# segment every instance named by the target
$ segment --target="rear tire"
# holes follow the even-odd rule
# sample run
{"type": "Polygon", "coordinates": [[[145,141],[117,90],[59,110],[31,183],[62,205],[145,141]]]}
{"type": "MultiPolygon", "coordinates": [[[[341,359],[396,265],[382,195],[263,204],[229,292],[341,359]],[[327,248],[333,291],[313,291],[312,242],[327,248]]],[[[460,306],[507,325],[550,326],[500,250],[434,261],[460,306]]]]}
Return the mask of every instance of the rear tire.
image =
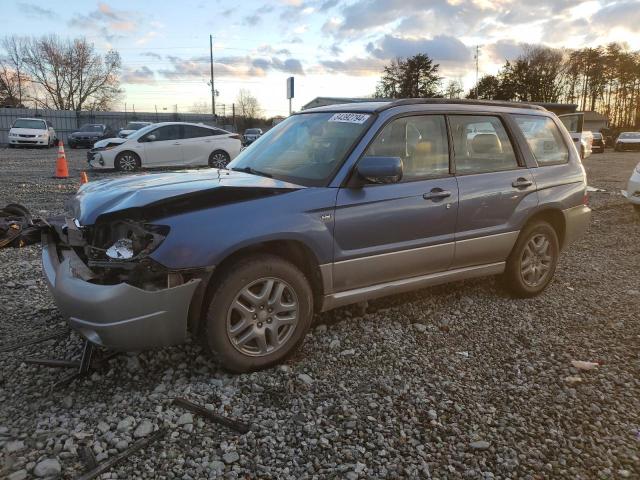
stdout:
{"type": "Polygon", "coordinates": [[[313,297],[310,285],[304,274],[294,265],[275,255],[259,254],[243,259],[221,272],[219,283],[209,295],[203,332],[204,342],[225,369],[239,373],[267,368],[282,361],[299,347],[311,325],[313,314],[313,297]]]}
{"type": "Polygon", "coordinates": [[[210,154],[208,163],[210,167],[214,168],[223,169],[227,166],[230,161],[230,156],[225,152],[221,150],[216,150],[210,154]]]}
{"type": "Polygon", "coordinates": [[[133,152],[129,151],[124,151],[117,155],[114,162],[114,166],[117,171],[128,172],[133,172],[140,169],[141,165],[140,157],[133,152]]]}
{"type": "Polygon", "coordinates": [[[536,296],[543,292],[552,280],[559,260],[559,243],[556,231],[550,224],[542,220],[538,220],[526,225],[519,237],[508,259],[503,278],[504,284],[513,295],[520,298],[524,298],[536,296]]]}

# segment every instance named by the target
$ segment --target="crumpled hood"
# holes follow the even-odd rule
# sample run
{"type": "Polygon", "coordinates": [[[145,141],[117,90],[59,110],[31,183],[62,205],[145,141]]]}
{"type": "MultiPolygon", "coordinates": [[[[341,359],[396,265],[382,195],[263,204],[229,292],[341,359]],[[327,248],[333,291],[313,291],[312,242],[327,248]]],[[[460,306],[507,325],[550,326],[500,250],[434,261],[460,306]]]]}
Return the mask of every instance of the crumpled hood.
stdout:
{"type": "Polygon", "coordinates": [[[99,141],[94,144],[94,148],[98,148],[107,146],[109,144],[121,144],[127,141],[129,139],[125,138],[113,137],[114,138],[110,138],[104,139],[99,141]]]}
{"type": "Polygon", "coordinates": [[[216,203],[229,203],[272,194],[298,190],[306,187],[278,180],[235,171],[208,169],[161,173],[132,175],[120,178],[95,181],[84,184],[70,202],[70,207],[74,216],[81,225],[92,225],[100,215],[112,213],[122,210],[151,206],[150,215],[155,214],[154,206],[164,206],[193,199],[194,210],[198,201],[206,201],[209,206],[216,203]]]}

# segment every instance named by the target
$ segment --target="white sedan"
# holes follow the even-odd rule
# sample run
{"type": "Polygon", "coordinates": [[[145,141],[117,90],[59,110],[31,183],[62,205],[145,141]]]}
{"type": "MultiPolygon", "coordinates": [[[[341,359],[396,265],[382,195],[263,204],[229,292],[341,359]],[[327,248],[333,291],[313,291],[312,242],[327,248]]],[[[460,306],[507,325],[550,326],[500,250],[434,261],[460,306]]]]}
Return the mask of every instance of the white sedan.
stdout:
{"type": "Polygon", "coordinates": [[[628,182],[627,189],[622,191],[622,195],[630,201],[633,205],[636,211],[640,214],[640,163],[638,163],[633,172],[628,182]]]}
{"type": "Polygon", "coordinates": [[[101,169],[114,168],[121,171],[134,171],[142,167],[187,166],[203,166],[208,165],[215,168],[223,168],[240,153],[241,145],[240,136],[218,128],[198,124],[179,122],[154,123],[137,131],[126,138],[112,138],[97,142],[87,155],[89,164],[92,168],[101,169]]]}

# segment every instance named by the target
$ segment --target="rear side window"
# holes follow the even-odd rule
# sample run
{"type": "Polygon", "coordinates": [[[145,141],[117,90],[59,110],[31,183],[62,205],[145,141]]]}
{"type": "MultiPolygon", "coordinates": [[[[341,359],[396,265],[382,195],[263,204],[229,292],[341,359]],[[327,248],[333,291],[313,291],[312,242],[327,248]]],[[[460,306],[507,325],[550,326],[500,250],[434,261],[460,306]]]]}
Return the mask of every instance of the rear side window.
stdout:
{"type": "Polygon", "coordinates": [[[366,151],[365,156],[388,156],[401,158],[403,162],[403,182],[445,175],[449,175],[449,166],[448,143],[445,117],[440,115],[424,115],[398,118],[387,124],[366,151]]]}
{"type": "Polygon", "coordinates": [[[518,115],[514,117],[517,124],[524,135],[531,150],[539,165],[559,164],[568,162],[569,156],[569,151],[556,124],[551,118],[540,116],[518,115]]]}
{"type": "Polygon", "coordinates": [[[457,173],[463,174],[482,173],[515,169],[519,167],[511,142],[499,117],[485,116],[454,115],[449,117],[449,121],[453,140],[455,164],[457,173]]]}
{"type": "Polygon", "coordinates": [[[151,135],[155,135],[157,141],[162,141],[175,140],[180,139],[180,125],[166,125],[158,128],[148,133],[146,136],[151,135]]]}
{"type": "Polygon", "coordinates": [[[184,128],[185,133],[183,138],[190,138],[205,137],[212,136],[216,134],[214,130],[207,128],[189,125],[185,125],[184,128]]]}

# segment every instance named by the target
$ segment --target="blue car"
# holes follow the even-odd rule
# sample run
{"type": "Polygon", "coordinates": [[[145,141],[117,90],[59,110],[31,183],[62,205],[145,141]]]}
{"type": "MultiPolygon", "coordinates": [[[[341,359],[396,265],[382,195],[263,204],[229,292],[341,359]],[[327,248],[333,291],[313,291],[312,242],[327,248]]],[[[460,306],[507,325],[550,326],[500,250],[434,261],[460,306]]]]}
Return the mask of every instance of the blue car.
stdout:
{"type": "Polygon", "coordinates": [[[535,105],[494,102],[409,99],[322,107],[294,114],[262,136],[225,168],[127,176],[85,184],[72,201],[73,216],[45,235],[43,254],[44,273],[57,304],[71,326],[93,344],[126,351],[180,344],[190,335],[201,338],[224,367],[237,373],[265,368],[281,361],[301,344],[315,313],[366,300],[473,277],[501,275],[515,297],[540,295],[553,279],[561,250],[583,234],[590,221],[585,172],[570,135],[555,115],[535,105]]]}

